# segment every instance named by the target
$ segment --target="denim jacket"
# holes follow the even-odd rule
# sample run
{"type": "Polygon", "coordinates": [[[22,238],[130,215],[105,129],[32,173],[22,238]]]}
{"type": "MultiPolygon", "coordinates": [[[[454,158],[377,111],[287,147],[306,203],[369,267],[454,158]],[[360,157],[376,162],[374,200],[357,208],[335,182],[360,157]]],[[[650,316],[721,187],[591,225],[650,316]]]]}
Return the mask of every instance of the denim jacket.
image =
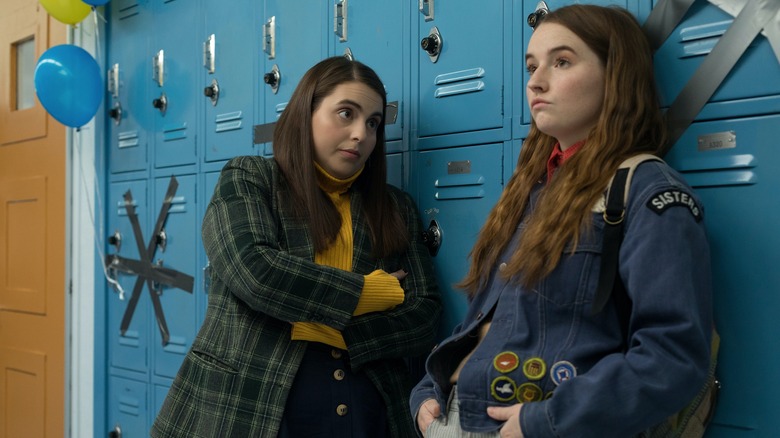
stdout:
{"type": "MultiPolygon", "coordinates": [[[[647,162],[637,167],[629,193],[624,229],[624,238],[619,255],[619,274],[632,303],[626,340],[613,300],[597,315],[590,311],[598,279],[604,223],[601,213],[594,213],[591,233],[584,233],[573,254],[569,247],[552,273],[529,290],[496,274],[510,257],[523,230],[522,222],[486,287],[471,300],[464,321],[427,357],[426,374],[412,392],[410,403],[415,414],[426,399],[436,398],[444,414],[451,386],[448,380],[462,358],[478,346],[463,368],[457,381],[461,427],[468,432],[496,431],[502,426],[485,413],[488,406],[508,406],[524,401],[519,421],[525,438],[558,437],[632,437],[686,406],[704,383],[709,363],[712,314],[710,254],[699,200],[676,172],[663,162],[647,162]],[[477,346],[478,327],[488,318],[493,322],[486,336],[477,346]]],[[[534,205],[540,186],[532,194],[530,205],[534,205]]]]}

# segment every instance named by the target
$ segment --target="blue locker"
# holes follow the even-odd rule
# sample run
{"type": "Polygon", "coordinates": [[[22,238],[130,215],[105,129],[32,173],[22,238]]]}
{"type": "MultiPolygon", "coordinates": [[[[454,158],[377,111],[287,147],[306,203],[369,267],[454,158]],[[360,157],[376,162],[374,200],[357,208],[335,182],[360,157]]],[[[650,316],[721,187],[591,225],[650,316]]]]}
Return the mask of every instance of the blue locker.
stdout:
{"type": "Polygon", "coordinates": [[[387,165],[387,183],[404,190],[403,159],[403,155],[400,153],[395,153],[386,155],[387,165]]]}
{"type": "Polygon", "coordinates": [[[254,26],[258,13],[254,2],[243,0],[232,2],[229,6],[221,2],[204,2],[205,31],[201,39],[203,43],[203,63],[201,83],[205,113],[205,161],[225,160],[238,155],[250,155],[254,153],[252,137],[254,117],[254,108],[255,96],[261,97],[265,89],[255,80],[256,76],[253,72],[254,62],[258,52],[259,39],[246,37],[254,34],[254,26]]]}
{"type": "MultiPolygon", "coordinates": [[[[111,270],[125,292],[123,298],[109,286],[105,290],[109,293],[106,326],[108,337],[108,358],[111,372],[115,370],[122,370],[138,377],[148,376],[149,371],[149,345],[148,328],[151,323],[149,318],[151,304],[145,283],[128,327],[123,336],[120,332],[120,327],[136,282],[136,276],[111,270]]],[[[127,259],[140,260],[138,249],[132,226],[125,205],[124,195],[129,189],[131,193],[140,228],[145,240],[142,244],[146,247],[150,234],[148,221],[147,182],[143,180],[111,183],[109,187],[108,200],[109,213],[106,232],[119,237],[120,245],[107,245],[106,254],[115,254],[127,259]]]]}
{"type": "MultiPolygon", "coordinates": [[[[669,106],[674,100],[718,42],[722,39],[723,35],[732,25],[733,17],[716,6],[703,0],[699,0],[692,5],[684,19],[656,53],[655,57],[657,78],[664,105],[669,106]]],[[[776,112],[780,110],[780,66],[768,41],[765,36],[759,35],[750,45],[701,112],[696,119],[701,120],[727,118],[776,112]]]]}
{"type": "Polygon", "coordinates": [[[681,171],[703,200],[711,246],[714,277],[715,318],[721,337],[718,375],[722,383],[721,394],[708,438],[759,437],[775,436],[780,427],[777,396],[780,391],[780,378],[771,369],[771,364],[780,362],[780,350],[777,346],[777,315],[780,311],[780,300],[777,295],[780,273],[776,268],[780,235],[776,230],[780,217],[780,204],[775,190],[780,184],[780,157],[772,140],[780,136],[780,115],[773,115],[693,123],[666,157],[670,164],[681,171]]]}
{"type": "MultiPolygon", "coordinates": [[[[418,36],[416,47],[419,72],[418,83],[416,122],[416,134],[425,137],[469,131],[481,131],[479,141],[501,141],[509,138],[509,122],[511,113],[507,107],[510,94],[505,97],[505,88],[511,86],[508,75],[512,64],[506,57],[511,44],[510,3],[505,0],[436,2],[429,0],[420,2],[417,16],[418,36]]],[[[430,144],[421,138],[419,148],[439,147],[439,143],[430,144]]]]}
{"type": "Polygon", "coordinates": [[[434,264],[444,304],[444,308],[439,337],[449,335],[456,324],[461,323],[466,311],[466,295],[452,286],[463,278],[469,266],[467,257],[492,206],[497,202],[503,188],[504,180],[502,169],[504,143],[489,144],[419,152],[416,156],[417,164],[413,167],[418,196],[418,204],[424,228],[428,228],[432,221],[436,221],[441,231],[442,236],[440,248],[434,258],[434,264]]]}
{"type": "Polygon", "coordinates": [[[377,2],[368,0],[331,0],[334,6],[332,11],[334,26],[332,34],[334,55],[342,55],[349,51],[354,59],[364,63],[374,69],[383,81],[387,93],[388,115],[386,122],[386,140],[400,140],[403,136],[403,125],[402,120],[404,105],[407,101],[409,62],[406,46],[410,21],[407,7],[400,1],[377,2]]]}
{"type": "MultiPolygon", "coordinates": [[[[108,420],[109,431],[118,432],[118,436],[131,438],[148,436],[149,425],[148,410],[148,389],[144,383],[118,377],[112,375],[109,380],[108,420]]],[[[98,436],[106,436],[102,434],[98,436]]]]}
{"type": "Polygon", "coordinates": [[[113,173],[142,170],[147,167],[148,134],[151,124],[151,114],[148,110],[151,101],[147,101],[149,81],[147,71],[148,36],[151,16],[145,7],[145,0],[118,0],[110,3],[110,24],[108,28],[108,56],[107,63],[109,70],[107,81],[109,86],[109,100],[105,105],[114,117],[107,119],[107,140],[109,171],[113,173]]]}
{"type": "MultiPolygon", "coordinates": [[[[185,356],[191,345],[200,323],[197,310],[197,297],[201,295],[195,282],[195,290],[188,292],[178,288],[160,285],[160,301],[170,335],[167,345],[163,345],[160,332],[154,323],[148,328],[152,335],[154,373],[158,376],[174,378],[185,356]]],[[[160,265],[194,277],[197,264],[199,226],[201,219],[197,203],[195,175],[181,175],[176,177],[178,187],[170,207],[165,224],[165,246],[158,248],[154,262],[160,265]]],[[[164,200],[169,183],[170,177],[155,179],[155,195],[152,210],[155,218],[164,200]]]]}
{"type": "MultiPolygon", "coordinates": [[[[326,35],[329,30],[327,10],[329,3],[313,0],[291,2],[283,0],[265,0],[265,20],[258,28],[258,37],[261,42],[262,49],[259,72],[256,83],[264,88],[264,100],[260,102],[261,108],[257,113],[265,118],[256,121],[256,124],[274,123],[286,106],[293,91],[303,75],[311,66],[327,56],[328,52],[328,39],[326,35]]],[[[271,142],[264,144],[261,154],[272,155],[271,142]]]]}
{"type": "Polygon", "coordinates": [[[202,103],[196,65],[193,61],[202,57],[200,22],[200,16],[192,6],[192,2],[184,0],[155,0],[152,6],[154,14],[154,32],[150,45],[152,53],[148,55],[149,75],[154,78],[151,82],[148,111],[152,113],[154,139],[153,146],[156,168],[187,164],[194,164],[196,160],[196,144],[198,121],[198,109],[202,103]]]}

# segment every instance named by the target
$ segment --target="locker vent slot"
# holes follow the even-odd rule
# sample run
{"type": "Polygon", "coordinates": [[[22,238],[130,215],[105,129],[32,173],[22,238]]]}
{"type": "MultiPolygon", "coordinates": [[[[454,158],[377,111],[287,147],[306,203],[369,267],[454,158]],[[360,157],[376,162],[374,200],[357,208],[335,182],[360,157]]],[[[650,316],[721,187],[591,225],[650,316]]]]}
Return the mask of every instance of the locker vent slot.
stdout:
{"type": "Polygon", "coordinates": [[[141,412],[140,408],[140,404],[137,398],[134,398],[125,396],[119,398],[119,411],[126,414],[131,415],[138,417],[141,412]]]}
{"type": "Polygon", "coordinates": [[[119,344],[124,346],[133,347],[140,347],[139,335],[138,331],[134,330],[127,330],[124,335],[119,337],[119,344]]]}
{"type": "Polygon", "coordinates": [[[217,114],[215,122],[216,122],[215,131],[218,132],[222,132],[240,129],[242,126],[242,121],[243,115],[241,111],[232,112],[223,114],[217,114]]]}
{"type": "Polygon", "coordinates": [[[440,98],[450,96],[482,91],[485,87],[484,81],[475,79],[483,78],[485,75],[485,70],[482,68],[472,68],[474,69],[463,70],[439,75],[434,79],[434,84],[438,86],[434,94],[434,98],[440,98]],[[446,84],[454,84],[452,85],[444,85],[446,84]]]}
{"type": "Polygon", "coordinates": [[[172,199],[171,204],[169,208],[169,213],[186,213],[187,209],[187,202],[185,196],[177,196],[172,199]]]}
{"type": "Polygon", "coordinates": [[[687,182],[694,188],[743,185],[751,185],[757,183],[757,174],[752,170],[756,165],[756,157],[751,154],[742,154],[738,155],[710,157],[700,157],[680,160],[674,167],[683,174],[687,182]]]}
{"type": "Polygon", "coordinates": [[[118,0],[119,2],[118,13],[119,11],[118,17],[120,20],[128,18],[139,14],[140,8],[137,0],[133,0],[129,1],[125,0],[118,0]]]}
{"type": "Polygon", "coordinates": [[[182,122],[184,123],[173,125],[174,124],[166,125],[163,129],[163,141],[170,141],[183,139],[187,137],[187,122],[182,122]]]}
{"type": "Polygon", "coordinates": [[[288,102],[283,102],[285,103],[281,103],[275,106],[275,109],[277,117],[278,120],[278,118],[287,106],[288,102]]]}
{"type": "Polygon", "coordinates": [[[188,349],[185,338],[181,336],[171,336],[167,345],[163,347],[163,351],[170,353],[174,353],[183,355],[187,353],[188,349]]]}
{"type": "Polygon", "coordinates": [[[680,56],[681,59],[699,56],[705,56],[709,54],[729,27],[734,20],[726,20],[719,22],[706,24],[706,25],[693,26],[683,29],[680,33],[680,45],[682,52],[680,56]]]}
{"type": "MultiPolygon", "coordinates": [[[[120,216],[127,216],[127,211],[125,207],[126,203],[125,201],[118,201],[116,205],[117,205],[117,215],[120,216]]],[[[131,204],[132,206],[137,208],[138,204],[136,200],[134,199],[131,204]]]]}
{"type": "Polygon", "coordinates": [[[127,131],[118,133],[118,148],[137,147],[139,144],[138,131],[134,130],[132,131],[127,131]]]}
{"type": "Polygon", "coordinates": [[[449,175],[438,178],[435,182],[436,191],[434,195],[435,199],[440,200],[470,199],[481,198],[485,197],[486,192],[483,186],[486,181],[485,177],[481,175],[465,174],[457,174],[455,175],[449,175]]]}

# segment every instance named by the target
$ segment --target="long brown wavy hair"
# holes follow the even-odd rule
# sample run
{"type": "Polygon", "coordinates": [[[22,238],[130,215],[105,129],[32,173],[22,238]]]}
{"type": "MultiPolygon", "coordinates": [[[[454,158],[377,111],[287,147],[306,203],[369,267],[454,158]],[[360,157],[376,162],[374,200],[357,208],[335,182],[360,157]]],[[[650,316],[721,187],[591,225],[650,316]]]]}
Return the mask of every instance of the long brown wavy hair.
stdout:
{"type": "Polygon", "coordinates": [[[349,82],[358,82],[366,85],[381,97],[383,114],[376,131],[376,146],[367,160],[363,170],[351,187],[362,194],[364,210],[371,233],[374,256],[383,256],[403,252],[408,246],[407,230],[397,208],[388,194],[385,149],[385,124],[386,91],[380,79],[373,69],[361,63],[342,56],[336,56],[320,61],[306,72],[297,86],[275,126],[273,138],[274,157],[294,195],[291,200],[294,212],[309,224],[315,250],[319,252],[327,248],[338,234],[342,224],[341,217],[335,206],[319,186],[316,174],[312,122],[312,116],[325,98],[331,94],[338,85],[349,82]]]}
{"type": "MultiPolygon", "coordinates": [[[[599,58],[605,68],[605,94],[598,120],[585,139],[582,148],[557,170],[555,177],[541,192],[532,214],[528,217],[518,246],[502,274],[506,279],[516,276],[518,283],[530,288],[551,273],[562,259],[567,243],[575,248],[582,234],[592,223],[592,207],[603,194],[611,177],[624,159],[641,152],[659,154],[666,141],[665,123],[659,106],[653,70],[651,48],[635,17],[622,8],[587,5],[570,5],[550,12],[539,25],[554,23],[564,26],[578,36],[599,58]]],[[[485,288],[494,266],[515,232],[526,209],[532,188],[546,176],[546,162],[558,140],[541,132],[532,120],[529,134],[524,142],[514,175],[509,180],[497,204],[492,210],[470,255],[471,263],[469,271],[459,286],[472,296],[485,288]]]]}

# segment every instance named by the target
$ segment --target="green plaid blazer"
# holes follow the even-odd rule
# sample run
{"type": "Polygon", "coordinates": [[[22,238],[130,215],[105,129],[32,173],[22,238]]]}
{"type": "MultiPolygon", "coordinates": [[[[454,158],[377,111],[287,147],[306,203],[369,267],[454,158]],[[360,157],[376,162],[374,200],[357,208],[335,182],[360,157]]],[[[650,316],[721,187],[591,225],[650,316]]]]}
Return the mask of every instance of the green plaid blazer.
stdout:
{"type": "Polygon", "coordinates": [[[405,254],[381,259],[372,258],[369,229],[362,211],[362,198],[357,192],[352,193],[351,206],[355,245],[352,272],[315,264],[313,247],[306,223],[293,218],[289,206],[290,193],[274,160],[255,156],[233,158],[223,169],[202,224],[203,243],[212,268],[208,307],[204,322],[173,383],[152,428],[152,437],[276,437],[288,393],[308,342],[290,340],[291,321],[322,322],[342,331],[353,370],[366,373],[382,395],[387,406],[391,433],[396,437],[416,436],[408,403],[412,382],[405,358],[424,356],[429,352],[435,337],[441,304],[428,251],[420,241],[421,222],[416,206],[408,194],[390,186],[390,194],[406,222],[413,241],[405,254]],[[388,311],[352,317],[363,286],[363,276],[377,269],[393,272],[402,268],[409,274],[401,283],[406,295],[404,303],[388,311]]]}

